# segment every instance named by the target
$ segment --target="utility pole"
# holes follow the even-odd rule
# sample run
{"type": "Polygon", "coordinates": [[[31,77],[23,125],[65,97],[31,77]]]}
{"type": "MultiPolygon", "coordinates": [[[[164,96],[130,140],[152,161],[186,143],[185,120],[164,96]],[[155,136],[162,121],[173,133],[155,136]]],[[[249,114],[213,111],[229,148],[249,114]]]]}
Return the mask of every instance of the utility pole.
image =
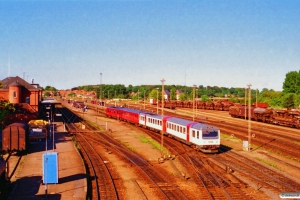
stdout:
{"type": "Polygon", "coordinates": [[[165,79],[162,78],[161,80],[162,84],[162,110],[161,119],[162,123],[161,138],[161,152],[163,157],[163,145],[164,143],[163,138],[164,132],[163,134],[164,129],[163,131],[164,125],[164,120],[163,122],[164,116],[164,85],[165,79]]]}
{"type": "Polygon", "coordinates": [[[245,88],[245,111],[244,109],[245,115],[245,119],[246,121],[247,114],[246,110],[247,108],[246,104],[247,106],[246,102],[247,88],[245,88]]]}
{"type": "Polygon", "coordinates": [[[145,109],[145,88],[144,90],[144,111],[145,109]]]}
{"type": "Polygon", "coordinates": [[[253,85],[249,84],[247,85],[248,87],[248,151],[251,151],[251,88],[249,88],[253,85]]]}
{"type": "Polygon", "coordinates": [[[156,88],[157,90],[157,97],[156,101],[157,107],[157,115],[158,113],[158,92],[159,94],[158,89],[160,88],[156,88]]]}
{"type": "Polygon", "coordinates": [[[195,121],[195,89],[196,85],[193,85],[193,121],[195,121]]]}
{"type": "Polygon", "coordinates": [[[100,100],[102,106],[102,73],[100,73],[100,100]]]}

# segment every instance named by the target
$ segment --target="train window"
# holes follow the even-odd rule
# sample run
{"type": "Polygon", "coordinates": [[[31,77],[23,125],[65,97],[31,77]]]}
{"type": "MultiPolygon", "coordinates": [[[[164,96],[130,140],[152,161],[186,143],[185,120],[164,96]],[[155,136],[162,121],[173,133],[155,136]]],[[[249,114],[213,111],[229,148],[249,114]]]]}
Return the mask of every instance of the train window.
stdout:
{"type": "Polygon", "coordinates": [[[212,131],[210,132],[203,132],[202,137],[203,139],[208,138],[218,138],[218,131],[212,131]]]}
{"type": "Polygon", "coordinates": [[[197,139],[199,139],[199,131],[197,131],[197,139]]]}
{"type": "Polygon", "coordinates": [[[186,131],[185,127],[184,126],[183,131],[184,135],[186,131]]]}
{"type": "Polygon", "coordinates": [[[195,137],[195,130],[192,130],[192,137],[196,138],[195,137]]]}
{"type": "Polygon", "coordinates": [[[180,131],[182,134],[182,127],[180,127],[180,131]]]}
{"type": "Polygon", "coordinates": [[[179,126],[177,126],[177,132],[179,132],[179,126]]]}

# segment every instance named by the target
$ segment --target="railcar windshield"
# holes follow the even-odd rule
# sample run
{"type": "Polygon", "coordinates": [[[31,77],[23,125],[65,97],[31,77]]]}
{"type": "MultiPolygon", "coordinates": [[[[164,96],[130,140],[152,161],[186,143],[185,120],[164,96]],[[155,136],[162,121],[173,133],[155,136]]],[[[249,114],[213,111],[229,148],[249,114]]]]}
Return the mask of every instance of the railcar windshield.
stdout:
{"type": "Polygon", "coordinates": [[[203,131],[202,136],[203,139],[216,139],[220,136],[218,136],[218,131],[203,131]]]}

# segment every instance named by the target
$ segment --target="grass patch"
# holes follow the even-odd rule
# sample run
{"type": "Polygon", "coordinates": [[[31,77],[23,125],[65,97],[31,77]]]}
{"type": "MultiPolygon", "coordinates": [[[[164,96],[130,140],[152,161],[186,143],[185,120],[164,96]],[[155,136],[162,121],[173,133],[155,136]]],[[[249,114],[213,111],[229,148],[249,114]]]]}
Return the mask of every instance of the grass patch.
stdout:
{"type": "Polygon", "coordinates": [[[277,165],[274,163],[273,163],[270,161],[256,157],[255,157],[258,161],[262,162],[274,168],[278,169],[277,165]]]}
{"type": "Polygon", "coordinates": [[[80,150],[80,146],[77,142],[74,136],[71,137],[76,149],[80,150]]]}
{"type": "Polygon", "coordinates": [[[135,149],[135,148],[124,142],[121,143],[127,148],[133,152],[137,151],[135,149]]]}
{"type": "Polygon", "coordinates": [[[161,151],[162,149],[165,153],[167,150],[165,147],[161,147],[161,144],[154,140],[150,137],[144,136],[143,135],[139,137],[139,138],[141,142],[150,144],[153,149],[156,149],[161,151]]]}
{"type": "Polygon", "coordinates": [[[236,142],[241,142],[242,140],[238,138],[237,139],[234,135],[232,136],[233,135],[222,134],[221,132],[220,136],[221,134],[221,139],[224,139],[236,142]]]}

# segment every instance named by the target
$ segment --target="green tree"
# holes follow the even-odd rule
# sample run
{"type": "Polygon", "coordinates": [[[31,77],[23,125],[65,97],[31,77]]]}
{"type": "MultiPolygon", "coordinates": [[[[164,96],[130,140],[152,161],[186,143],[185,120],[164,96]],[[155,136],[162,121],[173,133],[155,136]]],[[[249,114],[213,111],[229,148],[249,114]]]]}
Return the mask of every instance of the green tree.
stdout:
{"type": "Polygon", "coordinates": [[[49,97],[50,96],[50,92],[49,91],[45,91],[47,92],[44,92],[44,97],[49,97]]]}
{"type": "Polygon", "coordinates": [[[288,94],[287,94],[283,96],[282,107],[290,109],[295,108],[295,101],[296,95],[294,93],[290,93],[288,94]]]}
{"type": "Polygon", "coordinates": [[[4,123],[8,114],[11,112],[14,112],[15,110],[15,108],[12,103],[11,105],[8,101],[4,100],[5,101],[0,101],[0,130],[2,130],[4,126],[4,123]]]}
{"type": "Polygon", "coordinates": [[[283,93],[286,94],[291,93],[300,94],[300,69],[299,72],[295,71],[288,72],[286,75],[286,77],[283,83],[283,93]]]}
{"type": "Polygon", "coordinates": [[[207,95],[202,95],[201,97],[201,101],[205,102],[209,102],[210,100],[209,96],[207,95]]]}
{"type": "Polygon", "coordinates": [[[173,87],[170,92],[170,100],[176,100],[176,89],[177,88],[173,87]]]}
{"type": "Polygon", "coordinates": [[[185,93],[181,93],[179,96],[179,100],[182,101],[188,100],[187,99],[186,94],[185,93]]]}

